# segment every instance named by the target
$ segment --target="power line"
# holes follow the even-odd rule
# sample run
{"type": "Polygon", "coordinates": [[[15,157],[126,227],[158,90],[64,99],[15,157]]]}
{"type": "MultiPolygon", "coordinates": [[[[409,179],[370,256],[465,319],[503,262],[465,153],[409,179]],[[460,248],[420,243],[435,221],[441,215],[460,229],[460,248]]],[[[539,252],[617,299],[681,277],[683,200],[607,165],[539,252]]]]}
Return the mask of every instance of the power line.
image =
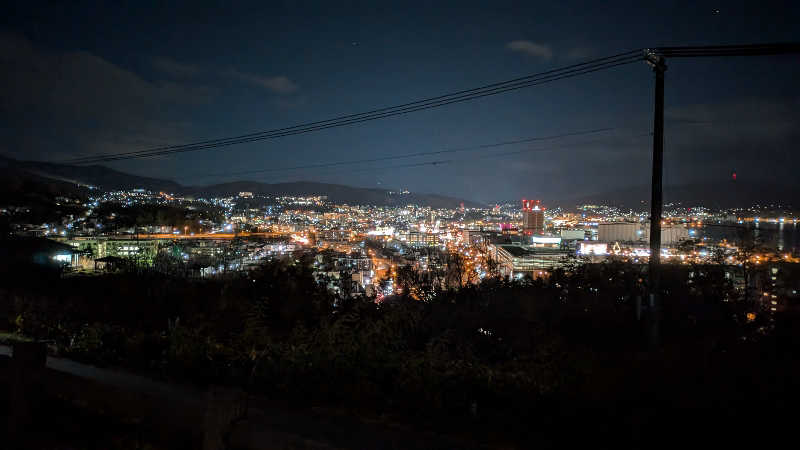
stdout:
{"type": "MultiPolygon", "coordinates": [[[[132,155],[100,157],[90,160],[77,161],[72,163],[82,164],[158,156],[222,147],[238,144],[282,137],[316,131],[380,119],[438,107],[454,103],[464,102],[477,98],[523,88],[604,69],[613,66],[607,66],[583,71],[579,73],[575,73],[521,85],[512,85],[499,91],[485,92],[479,95],[472,95],[465,97],[452,99],[444,102],[395,111],[387,113],[320,126],[271,135],[197,146],[132,155]]],[[[639,61],[638,58],[614,64],[614,66],[639,61]]]]}
{"type": "Polygon", "coordinates": [[[619,54],[511,80],[395,106],[382,108],[362,113],[346,115],[331,119],[227,138],[202,141],[188,144],[161,147],[145,150],[70,159],[62,162],[77,164],[82,164],[157,156],[222,147],[316,131],[390,117],[472,100],[479,98],[591,73],[639,61],[642,57],[639,49],[619,54]]]}
{"type": "Polygon", "coordinates": [[[432,151],[412,153],[373,158],[340,161],[288,167],[270,168],[233,172],[207,174],[203,177],[215,177],[244,175],[260,173],[331,167],[352,164],[359,164],[417,157],[477,150],[485,149],[530,142],[554,140],[569,137],[600,133],[610,131],[617,128],[615,127],[602,128],[582,131],[572,132],[540,137],[535,137],[471,146],[432,151]]]}
{"type": "Polygon", "coordinates": [[[658,47],[651,49],[639,49],[510,80],[415,101],[399,105],[380,108],[361,113],[344,115],[330,119],[226,138],[208,140],[187,144],[158,147],[144,150],[70,159],[62,162],[76,164],[84,164],[150,157],[225,147],[245,143],[277,138],[366,122],[472,100],[479,98],[591,73],[642,60],[652,53],[665,57],[733,56],[795,53],[800,51],[800,44],[792,43],[710,46],[658,47]]]}
{"type": "MultiPolygon", "coordinates": [[[[139,154],[208,145],[228,143],[238,143],[239,139],[248,142],[251,137],[257,139],[267,136],[277,135],[281,136],[285,133],[293,133],[309,128],[326,127],[332,123],[344,120],[361,120],[372,115],[388,113],[392,110],[429,106],[458,98],[468,98],[473,95],[486,93],[494,89],[513,87],[520,83],[535,81],[543,76],[549,77],[564,75],[567,71],[584,70],[594,67],[599,60],[603,64],[614,63],[619,59],[617,54],[612,57],[602,58],[588,62],[574,65],[508,81],[457,92],[395,106],[382,108],[363,113],[353,114],[326,120],[268,131],[255,133],[228,138],[205,141],[189,144],[161,147],[149,150],[122,153],[108,156],[139,154]]],[[[69,161],[88,159],[94,159],[94,157],[77,158],[69,161]]],[[[627,52],[628,56],[636,56],[631,52],[627,52]]]]}
{"type": "MultiPolygon", "coordinates": [[[[599,138],[593,140],[542,147],[536,147],[495,154],[483,155],[477,155],[469,158],[429,161],[416,163],[362,168],[348,168],[330,171],[316,172],[314,176],[344,173],[359,173],[375,171],[379,171],[384,172],[388,170],[402,168],[433,166],[439,167],[452,164],[457,164],[468,163],[489,158],[496,159],[532,152],[549,151],[565,148],[578,147],[605,141],[607,139],[599,138]]],[[[624,137],[638,137],[651,136],[650,132],[634,134],[624,137]]]]}
{"type": "MultiPolygon", "coordinates": [[[[334,167],[351,164],[360,164],[415,157],[484,149],[529,142],[550,140],[568,137],[599,133],[620,129],[620,127],[607,127],[597,129],[565,133],[549,136],[528,138],[464,147],[434,151],[413,153],[376,158],[359,159],[297,166],[261,169],[246,171],[219,173],[198,175],[201,179],[213,177],[230,177],[242,175],[298,170],[303,170],[334,167]]],[[[603,142],[604,138],[557,146],[537,147],[508,152],[499,153],[459,160],[434,161],[432,165],[442,165],[451,163],[468,162],[473,160],[521,154],[539,150],[544,151],[565,147],[603,142]]],[[[375,167],[363,169],[350,169],[322,172],[322,174],[339,173],[356,173],[364,171],[423,166],[432,164],[426,162],[412,164],[375,167]]],[[[609,136],[609,138],[636,138],[648,136],[652,136],[652,132],[642,132],[642,133],[620,136],[609,136]]],[[[677,125],[705,125],[715,123],[711,121],[693,122],[681,122],[677,125]]]]}
{"type": "MultiPolygon", "coordinates": [[[[196,174],[199,178],[222,177],[286,171],[313,169],[339,166],[351,164],[359,164],[441,154],[485,149],[530,142],[553,140],[569,137],[600,133],[616,130],[621,127],[607,127],[564,133],[540,137],[532,137],[514,140],[509,140],[492,143],[424,152],[420,152],[374,158],[348,160],[295,166],[259,169],[233,172],[196,174]]],[[[679,121],[675,125],[704,125],[713,124],[713,121],[679,121]]],[[[651,132],[629,136],[634,137],[651,136],[651,132]]],[[[512,152],[509,154],[515,154],[520,152],[512,152]]],[[[405,167],[403,166],[389,166],[394,167],[405,167]]]]}

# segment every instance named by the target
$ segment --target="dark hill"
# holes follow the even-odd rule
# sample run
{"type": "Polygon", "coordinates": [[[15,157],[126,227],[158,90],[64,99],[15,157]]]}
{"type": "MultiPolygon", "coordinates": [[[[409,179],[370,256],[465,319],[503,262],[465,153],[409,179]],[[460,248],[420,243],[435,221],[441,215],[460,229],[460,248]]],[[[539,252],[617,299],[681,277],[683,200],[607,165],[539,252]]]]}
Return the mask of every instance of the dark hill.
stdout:
{"type": "Polygon", "coordinates": [[[338,203],[382,205],[389,206],[412,204],[416,204],[440,208],[452,208],[457,207],[463,202],[466,207],[478,207],[483,206],[478,203],[446,196],[431,194],[390,194],[388,190],[363,188],[334,184],[310,182],[296,182],[272,184],[248,181],[240,181],[208,186],[184,188],[183,192],[194,195],[214,195],[218,196],[235,195],[243,191],[266,195],[326,195],[330,201],[338,203]]]}
{"type": "MultiPolygon", "coordinates": [[[[63,216],[71,214],[77,216],[85,211],[84,205],[89,189],[67,182],[44,177],[21,170],[0,166],[0,207],[13,216],[16,223],[23,223],[38,224],[60,220],[63,216]]],[[[9,216],[2,214],[0,218],[0,230],[7,226],[9,216]]]]}
{"type": "Polygon", "coordinates": [[[114,190],[138,188],[154,191],[176,192],[181,189],[181,185],[173,181],[134,175],[97,165],[87,166],[78,166],[32,161],[20,161],[2,157],[0,164],[10,168],[26,171],[40,176],[72,183],[92,185],[107,190],[114,190]]]}
{"type": "MultiPolygon", "coordinates": [[[[738,181],[699,183],[676,186],[664,186],[664,203],[679,203],[684,206],[703,206],[717,208],[748,207],[754,205],[760,205],[779,204],[800,210],[800,187],[775,184],[742,182],[738,181]]],[[[564,199],[554,203],[563,207],[570,208],[583,204],[597,204],[614,205],[628,208],[645,209],[649,207],[650,199],[650,186],[641,186],[616,190],[599,194],[594,194],[564,199]]]]}
{"type": "Polygon", "coordinates": [[[40,179],[60,180],[70,185],[81,184],[96,186],[104,190],[115,190],[140,188],[155,192],[162,191],[198,196],[218,196],[235,195],[242,191],[246,191],[267,195],[326,195],[333,203],[366,204],[390,206],[414,204],[439,208],[457,208],[462,202],[467,207],[480,207],[480,203],[434,194],[390,194],[388,190],[363,188],[342,185],[311,182],[297,182],[272,184],[248,181],[241,181],[205,186],[185,187],[174,181],[133,175],[98,165],[88,166],[78,166],[32,161],[20,161],[0,156],[0,167],[20,173],[27,173],[40,179]]]}

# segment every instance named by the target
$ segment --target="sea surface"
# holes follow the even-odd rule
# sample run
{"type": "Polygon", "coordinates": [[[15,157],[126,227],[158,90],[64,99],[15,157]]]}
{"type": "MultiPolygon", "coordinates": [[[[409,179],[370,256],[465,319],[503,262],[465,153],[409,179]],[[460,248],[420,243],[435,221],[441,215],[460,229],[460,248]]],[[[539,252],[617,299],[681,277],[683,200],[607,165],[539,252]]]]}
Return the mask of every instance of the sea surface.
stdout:
{"type": "Polygon", "coordinates": [[[748,223],[740,224],[734,223],[708,223],[698,228],[690,229],[690,233],[699,238],[707,237],[710,241],[717,241],[725,239],[733,243],[740,242],[744,233],[755,237],[759,242],[768,247],[774,248],[781,252],[800,252],[800,223],[748,223]]]}

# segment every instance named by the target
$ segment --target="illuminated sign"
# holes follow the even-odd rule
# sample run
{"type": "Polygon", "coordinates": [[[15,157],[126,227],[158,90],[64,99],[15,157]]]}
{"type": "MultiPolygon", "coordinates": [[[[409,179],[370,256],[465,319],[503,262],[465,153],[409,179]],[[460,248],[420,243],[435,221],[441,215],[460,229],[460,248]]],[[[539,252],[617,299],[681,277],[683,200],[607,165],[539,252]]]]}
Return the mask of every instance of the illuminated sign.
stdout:
{"type": "Polygon", "coordinates": [[[541,209],[539,206],[540,202],[539,200],[530,200],[522,199],[522,210],[525,211],[537,211],[541,209]]]}
{"type": "Polygon", "coordinates": [[[579,252],[582,255],[606,255],[608,252],[608,245],[604,243],[581,242],[579,252]]]}
{"type": "Polygon", "coordinates": [[[561,242],[561,238],[559,237],[536,236],[535,236],[533,236],[532,239],[533,243],[546,244],[560,244],[561,242]]]}

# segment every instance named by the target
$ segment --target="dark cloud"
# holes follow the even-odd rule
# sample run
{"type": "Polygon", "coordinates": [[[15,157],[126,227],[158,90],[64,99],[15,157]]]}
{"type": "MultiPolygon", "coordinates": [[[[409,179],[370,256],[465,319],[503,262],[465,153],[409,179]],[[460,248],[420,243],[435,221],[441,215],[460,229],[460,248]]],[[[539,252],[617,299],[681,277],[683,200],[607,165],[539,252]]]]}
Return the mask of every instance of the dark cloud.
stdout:
{"type": "Polygon", "coordinates": [[[680,171],[700,175],[728,174],[729,170],[736,167],[763,175],[775,174],[780,177],[787,177],[800,160],[796,152],[800,131],[800,120],[798,115],[800,100],[788,98],[780,99],[751,98],[715,104],[700,104],[666,110],[666,149],[686,165],[680,171]]]}
{"type": "Polygon", "coordinates": [[[174,79],[187,79],[205,76],[210,78],[217,77],[226,77],[255,86],[261,87],[273,93],[282,95],[294,93],[299,89],[298,85],[293,81],[287,77],[282,75],[276,76],[265,76],[241,71],[236,69],[216,70],[205,69],[198,65],[181,62],[168,58],[153,58],[153,67],[160,72],[174,79]]]}
{"type": "MultiPolygon", "coordinates": [[[[365,11],[364,6],[319,8],[291,4],[245,8],[190,8],[140,3],[135,9],[114,4],[55,8],[19,1],[13,13],[0,16],[0,29],[18,33],[0,38],[0,151],[16,157],[54,159],[74,153],[115,152],[225,137],[295,125],[462,90],[646,46],[795,41],[800,10],[740,4],[723,17],[699,14],[691,8],[654,8],[647,5],[586,2],[581,5],[520,3],[511,8],[428,5],[424,8],[384,5],[365,11]]],[[[650,175],[651,137],[632,137],[652,130],[653,78],[647,64],[639,63],[440,108],[301,135],[177,155],[165,159],[120,161],[114,168],[193,183],[206,182],[192,175],[365,159],[615,126],[618,134],[575,148],[533,152],[493,159],[491,155],[521,148],[517,146],[482,152],[490,157],[474,161],[469,153],[453,155],[460,163],[404,168],[375,163],[372,170],[296,171],[266,175],[262,179],[308,179],[365,186],[390,186],[489,200],[539,195],[544,199],[648,184],[650,175]]],[[[734,168],[741,179],[788,180],[799,163],[797,109],[795,81],[800,75],[797,57],[673,59],[667,63],[665,181],[669,184],[729,176],[734,168]]]]}
{"type": "Polygon", "coordinates": [[[134,73],[91,53],[83,51],[53,52],[36,47],[28,40],[17,35],[3,34],[0,38],[0,98],[3,121],[13,126],[3,131],[6,151],[15,157],[59,158],[69,155],[127,151],[155,145],[181,143],[191,125],[183,120],[171,118],[162,112],[175,105],[194,105],[208,102],[211,92],[206,88],[167,81],[148,81],[134,73]]]}

